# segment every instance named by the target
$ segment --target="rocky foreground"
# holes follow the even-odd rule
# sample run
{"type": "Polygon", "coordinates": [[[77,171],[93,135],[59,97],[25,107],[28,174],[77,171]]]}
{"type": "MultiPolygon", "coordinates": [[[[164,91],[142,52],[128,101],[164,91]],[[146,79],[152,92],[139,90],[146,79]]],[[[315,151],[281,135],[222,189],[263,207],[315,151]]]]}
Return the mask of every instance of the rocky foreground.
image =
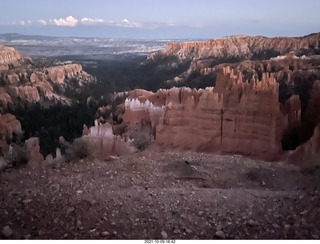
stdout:
{"type": "Polygon", "coordinates": [[[24,168],[7,170],[0,175],[0,222],[1,238],[16,239],[319,239],[320,233],[320,172],[318,168],[310,170],[300,170],[286,164],[256,160],[236,155],[226,156],[188,152],[163,152],[159,149],[150,150],[116,158],[100,159],[88,159],[43,169],[35,172],[24,168]]]}

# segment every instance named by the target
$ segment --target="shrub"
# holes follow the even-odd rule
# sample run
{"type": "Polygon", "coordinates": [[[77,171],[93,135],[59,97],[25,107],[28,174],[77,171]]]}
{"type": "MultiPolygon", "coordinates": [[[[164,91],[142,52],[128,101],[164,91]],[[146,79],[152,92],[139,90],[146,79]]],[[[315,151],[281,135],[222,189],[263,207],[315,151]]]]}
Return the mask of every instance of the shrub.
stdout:
{"type": "Polygon", "coordinates": [[[142,151],[149,147],[153,141],[153,136],[147,131],[149,130],[139,130],[134,133],[132,137],[134,141],[133,140],[133,144],[138,150],[142,151]]]}
{"type": "Polygon", "coordinates": [[[74,140],[72,144],[70,144],[66,150],[65,156],[66,162],[82,159],[92,156],[92,149],[88,141],[83,138],[78,138],[74,140]]]}
{"type": "Polygon", "coordinates": [[[30,157],[28,150],[23,146],[21,146],[14,144],[13,145],[11,159],[11,163],[13,167],[20,167],[27,164],[29,160],[29,155],[30,157]]]}

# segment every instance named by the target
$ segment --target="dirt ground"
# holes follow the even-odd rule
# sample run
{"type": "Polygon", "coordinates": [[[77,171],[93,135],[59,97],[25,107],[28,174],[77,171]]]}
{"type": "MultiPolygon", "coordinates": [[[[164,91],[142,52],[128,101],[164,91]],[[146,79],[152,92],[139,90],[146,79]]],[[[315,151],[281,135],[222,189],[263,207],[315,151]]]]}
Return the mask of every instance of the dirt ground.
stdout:
{"type": "Polygon", "coordinates": [[[112,159],[88,159],[35,171],[26,168],[10,169],[0,173],[0,230],[2,239],[320,239],[320,169],[300,171],[293,167],[282,163],[260,161],[237,155],[226,156],[189,152],[166,152],[148,150],[134,154],[112,159]]]}

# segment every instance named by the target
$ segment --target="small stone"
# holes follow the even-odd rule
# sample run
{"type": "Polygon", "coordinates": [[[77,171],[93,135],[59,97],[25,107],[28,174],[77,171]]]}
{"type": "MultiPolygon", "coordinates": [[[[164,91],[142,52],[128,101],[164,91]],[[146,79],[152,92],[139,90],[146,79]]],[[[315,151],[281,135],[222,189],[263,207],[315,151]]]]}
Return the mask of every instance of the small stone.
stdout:
{"type": "Polygon", "coordinates": [[[73,212],[75,210],[74,207],[69,207],[67,210],[67,214],[69,214],[73,212]]]}
{"type": "Polygon", "coordinates": [[[291,225],[290,224],[286,224],[284,227],[285,230],[289,230],[291,227],[291,225]]]}
{"type": "Polygon", "coordinates": [[[251,219],[248,221],[248,223],[251,227],[252,226],[256,225],[256,222],[251,219]]]}
{"type": "Polygon", "coordinates": [[[93,233],[97,230],[95,229],[91,229],[90,228],[89,233],[93,233]]]}
{"type": "Polygon", "coordinates": [[[275,223],[271,225],[275,228],[279,228],[281,227],[277,224],[275,223]]]}
{"type": "Polygon", "coordinates": [[[2,232],[1,232],[4,237],[9,238],[12,236],[13,232],[11,228],[7,225],[8,226],[4,226],[2,230],[2,232]]]}
{"type": "Polygon", "coordinates": [[[180,216],[182,219],[186,219],[186,215],[185,214],[181,214],[180,216]]]}
{"type": "Polygon", "coordinates": [[[114,221],[110,224],[113,226],[116,226],[116,223],[114,221]]]}
{"type": "Polygon", "coordinates": [[[162,231],[161,234],[162,238],[167,239],[168,237],[167,233],[164,231],[162,231]]]}
{"type": "Polygon", "coordinates": [[[117,231],[113,231],[113,235],[117,235],[117,231]]]}
{"type": "Polygon", "coordinates": [[[179,234],[181,232],[177,229],[174,229],[173,232],[175,234],[179,234]]]}
{"type": "Polygon", "coordinates": [[[306,215],[308,212],[308,210],[307,210],[300,212],[300,215],[306,215]]]}
{"type": "Polygon", "coordinates": [[[23,199],[23,204],[27,204],[33,201],[32,199],[25,199],[24,201],[23,199]]]}
{"type": "Polygon", "coordinates": [[[110,235],[111,234],[107,231],[104,231],[100,234],[105,237],[110,235]]]}
{"type": "Polygon", "coordinates": [[[315,234],[313,234],[312,237],[314,239],[319,239],[319,235],[315,234]]]}
{"type": "Polygon", "coordinates": [[[33,236],[30,234],[28,234],[24,236],[24,239],[29,239],[33,236]]]}
{"type": "Polygon", "coordinates": [[[189,229],[187,229],[184,231],[188,234],[189,234],[193,232],[189,229]]]}
{"type": "Polygon", "coordinates": [[[80,224],[82,224],[80,220],[79,221],[78,219],[76,223],[78,227],[82,225],[80,224]]]}
{"type": "Polygon", "coordinates": [[[217,237],[219,239],[225,239],[225,235],[223,231],[220,230],[215,233],[215,237],[217,237]]]}
{"type": "Polygon", "coordinates": [[[91,207],[92,206],[96,204],[96,201],[92,199],[93,200],[90,200],[91,207]]]}
{"type": "Polygon", "coordinates": [[[78,195],[82,194],[84,192],[81,190],[77,190],[76,193],[78,195]]]}

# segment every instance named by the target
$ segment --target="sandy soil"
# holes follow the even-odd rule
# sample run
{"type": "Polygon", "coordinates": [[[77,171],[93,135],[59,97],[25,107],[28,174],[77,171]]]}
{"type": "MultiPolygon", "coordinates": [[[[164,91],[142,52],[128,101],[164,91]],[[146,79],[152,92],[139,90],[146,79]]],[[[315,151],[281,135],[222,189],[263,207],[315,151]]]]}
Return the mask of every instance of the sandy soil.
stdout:
{"type": "Polygon", "coordinates": [[[2,239],[183,239],[320,239],[320,169],[316,169],[300,171],[291,166],[280,163],[259,161],[237,155],[227,156],[187,152],[166,152],[147,150],[146,151],[110,160],[87,159],[37,171],[32,171],[26,168],[10,169],[0,174],[0,227],[2,239]]]}

